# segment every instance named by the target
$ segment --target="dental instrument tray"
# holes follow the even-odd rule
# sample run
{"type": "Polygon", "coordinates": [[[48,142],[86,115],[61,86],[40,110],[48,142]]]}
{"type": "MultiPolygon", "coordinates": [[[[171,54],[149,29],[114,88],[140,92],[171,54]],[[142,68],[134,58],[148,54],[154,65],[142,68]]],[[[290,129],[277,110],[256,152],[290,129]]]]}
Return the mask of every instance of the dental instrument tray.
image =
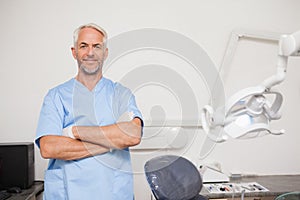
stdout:
{"type": "Polygon", "coordinates": [[[204,188],[210,193],[218,194],[219,193],[241,193],[246,192],[244,193],[259,192],[265,192],[269,191],[267,188],[256,182],[245,182],[243,183],[222,183],[208,184],[210,183],[203,184],[204,188]]]}

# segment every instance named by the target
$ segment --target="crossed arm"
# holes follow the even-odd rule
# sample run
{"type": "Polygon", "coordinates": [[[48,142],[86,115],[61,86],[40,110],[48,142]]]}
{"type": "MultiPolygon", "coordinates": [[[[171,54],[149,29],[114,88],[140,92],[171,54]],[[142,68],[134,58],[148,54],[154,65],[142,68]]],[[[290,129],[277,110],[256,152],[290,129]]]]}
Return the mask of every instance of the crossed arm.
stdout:
{"type": "Polygon", "coordinates": [[[106,126],[73,126],[72,131],[75,139],[63,136],[58,136],[50,135],[44,136],[40,138],[40,149],[42,157],[47,158],[59,159],[66,160],[73,160],[88,157],[95,155],[104,153],[110,151],[110,149],[122,149],[127,147],[134,146],[140,143],[141,139],[142,122],[139,118],[135,118],[128,122],[122,122],[106,126]]]}

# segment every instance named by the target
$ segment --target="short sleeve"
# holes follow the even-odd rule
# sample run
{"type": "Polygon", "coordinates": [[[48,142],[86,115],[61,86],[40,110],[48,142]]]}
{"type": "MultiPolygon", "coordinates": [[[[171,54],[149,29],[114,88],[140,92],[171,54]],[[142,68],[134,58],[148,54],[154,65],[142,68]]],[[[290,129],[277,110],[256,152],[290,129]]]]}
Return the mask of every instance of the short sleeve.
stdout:
{"type": "Polygon", "coordinates": [[[137,106],[134,94],[131,91],[131,90],[125,87],[118,83],[116,83],[114,94],[113,103],[113,112],[117,114],[114,116],[121,116],[125,114],[123,113],[130,113],[131,117],[134,118],[138,118],[143,122],[142,114],[141,113],[137,106]]]}
{"type": "Polygon", "coordinates": [[[42,136],[49,135],[60,135],[62,131],[63,122],[63,118],[60,113],[58,107],[59,101],[55,100],[55,96],[53,91],[49,91],[47,95],[45,96],[40,113],[38,124],[36,132],[36,138],[35,142],[39,148],[39,140],[42,136]]]}

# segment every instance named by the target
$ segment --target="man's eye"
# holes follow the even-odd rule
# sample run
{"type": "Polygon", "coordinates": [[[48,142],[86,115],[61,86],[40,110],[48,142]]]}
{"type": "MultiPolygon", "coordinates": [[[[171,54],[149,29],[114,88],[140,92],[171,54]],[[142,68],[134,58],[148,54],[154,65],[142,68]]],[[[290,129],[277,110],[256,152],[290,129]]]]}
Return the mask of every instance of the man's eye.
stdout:
{"type": "Polygon", "coordinates": [[[100,45],[95,45],[94,48],[98,49],[102,49],[102,46],[100,45]]]}
{"type": "Polygon", "coordinates": [[[87,48],[87,45],[82,45],[78,48],[82,49],[87,48]]]}

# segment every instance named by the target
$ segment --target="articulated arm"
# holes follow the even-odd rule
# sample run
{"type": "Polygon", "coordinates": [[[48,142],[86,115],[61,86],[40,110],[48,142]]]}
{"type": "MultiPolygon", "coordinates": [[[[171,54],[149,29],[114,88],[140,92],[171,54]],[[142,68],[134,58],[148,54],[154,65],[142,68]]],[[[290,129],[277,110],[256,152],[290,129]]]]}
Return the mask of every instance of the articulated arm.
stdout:
{"type": "Polygon", "coordinates": [[[279,55],[282,56],[287,56],[285,57],[292,56],[300,56],[300,31],[298,31],[294,33],[289,35],[282,35],[279,41],[279,55]]]}
{"type": "Polygon", "coordinates": [[[228,99],[224,107],[218,108],[215,110],[209,105],[205,106],[201,115],[202,125],[205,132],[207,133],[208,137],[217,142],[223,142],[227,140],[229,135],[232,138],[241,138],[247,135],[256,136],[262,131],[273,134],[281,134],[285,131],[271,131],[269,125],[272,120],[280,119],[280,106],[281,108],[283,98],[281,94],[271,89],[272,87],[281,83],[285,79],[288,57],[293,56],[300,56],[300,31],[299,31],[289,35],[282,35],[279,40],[279,47],[277,69],[277,73],[263,81],[262,84],[255,87],[246,88],[238,92],[228,99]],[[274,96],[273,100],[269,100],[269,96],[274,96]]]}

